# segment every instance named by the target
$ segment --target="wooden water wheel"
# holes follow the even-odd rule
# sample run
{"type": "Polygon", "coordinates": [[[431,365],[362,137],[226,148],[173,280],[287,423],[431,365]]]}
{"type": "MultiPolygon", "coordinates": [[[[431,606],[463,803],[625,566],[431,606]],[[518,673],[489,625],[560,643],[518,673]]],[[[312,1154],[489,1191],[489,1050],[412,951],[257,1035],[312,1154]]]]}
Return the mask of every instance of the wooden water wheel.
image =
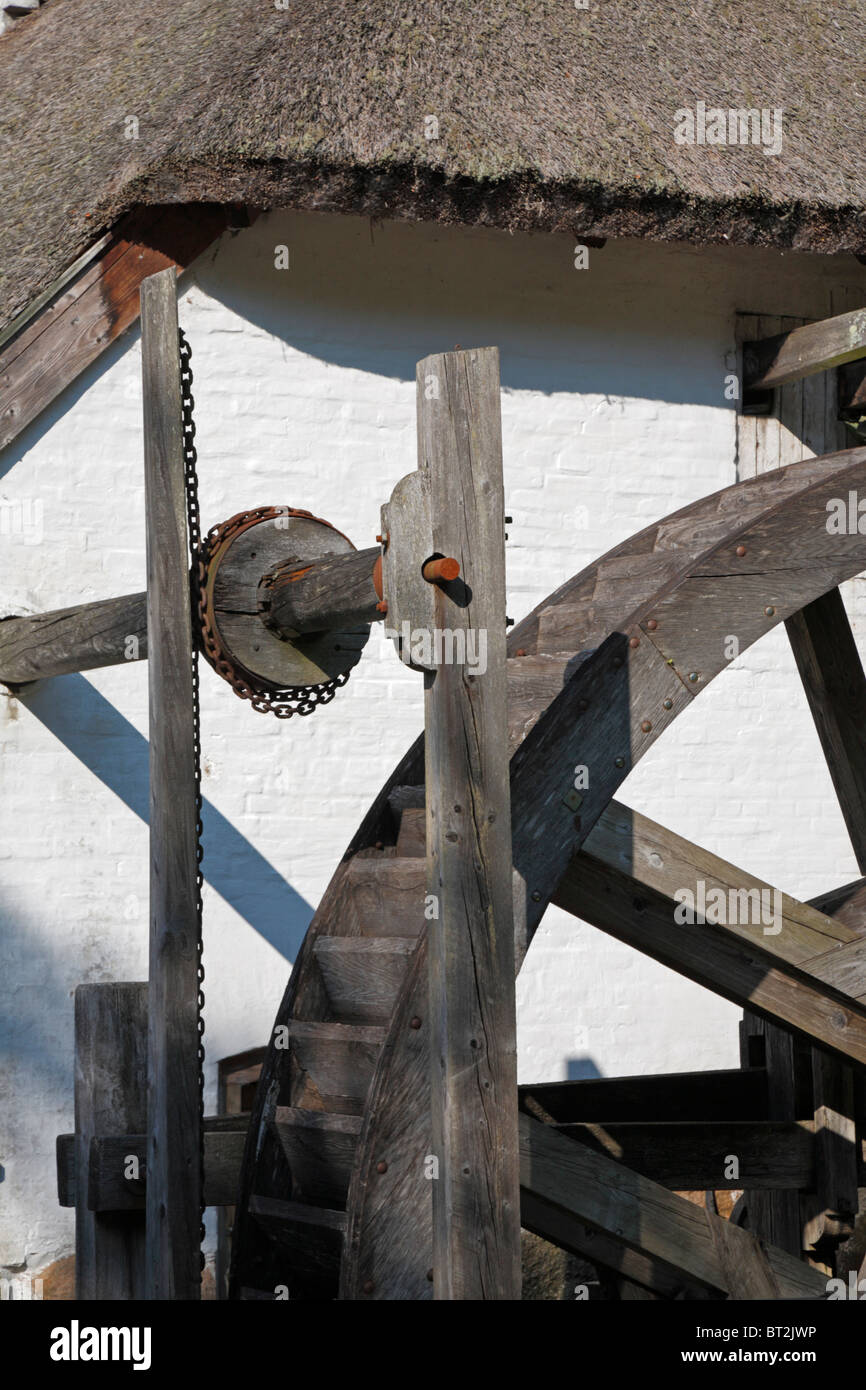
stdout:
{"type": "MultiPolygon", "coordinates": [[[[782,897],[782,931],[711,921],[685,929],[674,922],[674,893],[699,879],[733,893],[767,886],[615,802],[617,788],[641,757],[729,662],[732,633],[740,652],[785,621],[860,866],[866,872],[866,693],[863,676],[837,586],[866,568],[866,534],[828,534],[828,504],[866,485],[866,448],[812,459],[730,487],[649,527],[559,588],[512,631],[507,649],[513,860],[526,888],[525,938],[518,941],[518,967],[548,902],[557,904],[714,990],[813,1048],[826,1073],[849,1076],[866,1062],[866,895],[864,880],[811,905],[782,897]],[[576,767],[589,769],[586,790],[575,791],[576,767]]],[[[234,1240],[234,1297],[421,1299],[432,1297],[428,1031],[425,971],[424,751],[419,739],[377,796],[330,882],[292,972],[269,1045],[247,1143],[234,1240]]],[[[663,1296],[820,1297],[826,1280],[794,1251],[767,1242],[754,1202],[750,1224],[764,1240],[676,1197],[676,1177],[647,1178],[653,1159],[630,1169],[627,1124],[620,1164],[590,1145],[586,1127],[562,1108],[568,1087],[524,1088],[520,1132],[522,1224],[663,1296]]],[[[773,1107],[759,1111],[767,1138],[791,1146],[796,1115],[785,1134],[773,1107]]],[[[825,1233],[844,1217],[835,1198],[822,1216],[825,1233]]]]}

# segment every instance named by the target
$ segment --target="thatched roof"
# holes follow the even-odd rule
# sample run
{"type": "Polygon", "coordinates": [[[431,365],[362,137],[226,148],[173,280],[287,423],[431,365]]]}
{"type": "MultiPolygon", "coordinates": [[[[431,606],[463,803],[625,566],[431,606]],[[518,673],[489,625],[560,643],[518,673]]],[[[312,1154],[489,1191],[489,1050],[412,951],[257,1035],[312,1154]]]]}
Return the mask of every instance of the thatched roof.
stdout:
{"type": "Polygon", "coordinates": [[[53,0],[0,38],[0,133],[3,145],[0,317],[5,322],[57,276],[96,236],[136,203],[238,202],[581,233],[866,251],[866,11],[854,0],[592,0],[584,10],[567,0],[113,0],[53,0]],[[784,108],[782,152],[769,157],[760,146],[679,145],[673,138],[675,113],[702,100],[711,108],[784,108]],[[123,138],[129,116],[139,120],[139,140],[123,138]],[[424,137],[428,115],[439,120],[439,139],[424,137]]]}

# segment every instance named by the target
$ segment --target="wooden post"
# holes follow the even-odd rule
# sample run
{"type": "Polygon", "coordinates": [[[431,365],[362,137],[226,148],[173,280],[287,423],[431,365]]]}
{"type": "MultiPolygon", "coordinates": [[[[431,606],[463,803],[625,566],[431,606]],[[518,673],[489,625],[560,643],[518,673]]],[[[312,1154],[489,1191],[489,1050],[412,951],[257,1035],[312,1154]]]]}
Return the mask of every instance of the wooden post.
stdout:
{"type": "Polygon", "coordinates": [[[201,1133],[197,1017],[198,976],[196,827],[191,626],[175,273],[169,269],[143,282],[141,296],[147,546],[147,606],[150,754],[150,981],[148,1045],[147,1294],[154,1299],[194,1299],[200,1297],[199,1238],[201,1183],[200,1158],[201,1133]]]}
{"type": "Polygon", "coordinates": [[[145,1225],[142,1212],[102,1213],[90,1209],[88,1176],[91,1141],[96,1136],[121,1136],[142,1131],[146,1117],[147,989],[145,982],[78,985],[75,994],[75,1275],[77,1300],[132,1300],[144,1298],[145,1250],[145,1225]]]}
{"type": "Polygon", "coordinates": [[[435,1299],[520,1299],[520,1220],[510,802],[507,728],[504,527],[498,351],[491,348],[429,357],[417,369],[419,467],[429,469],[433,552],[460,560],[460,578],[436,586],[434,613],[444,663],[425,677],[427,835],[432,913],[428,923],[432,1082],[432,1152],[438,1160],[438,1177],[433,1183],[433,1286],[435,1299]]]}

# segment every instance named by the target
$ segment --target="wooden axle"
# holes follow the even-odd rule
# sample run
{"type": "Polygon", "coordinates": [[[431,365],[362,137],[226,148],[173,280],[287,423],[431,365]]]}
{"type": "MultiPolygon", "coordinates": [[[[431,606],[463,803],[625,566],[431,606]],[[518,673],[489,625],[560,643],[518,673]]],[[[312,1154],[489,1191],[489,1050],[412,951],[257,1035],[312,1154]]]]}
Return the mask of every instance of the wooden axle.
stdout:
{"type": "MultiPolygon", "coordinates": [[[[145,593],[138,593],[33,615],[0,620],[0,682],[11,685],[144,659],[148,656],[145,593]]],[[[253,598],[248,626],[254,633],[263,622],[281,640],[288,641],[297,636],[355,628],[384,618],[373,581],[373,569],[380,552],[378,546],[341,555],[329,555],[305,564],[292,557],[292,568],[277,568],[277,577],[270,590],[262,590],[262,582],[275,571],[258,572],[249,588],[253,598]],[[261,593],[270,592],[269,609],[255,614],[256,581],[261,593]]],[[[230,579],[233,563],[228,557],[223,565],[224,579],[230,579]]],[[[289,549],[292,543],[287,537],[282,548],[289,549]]]]}

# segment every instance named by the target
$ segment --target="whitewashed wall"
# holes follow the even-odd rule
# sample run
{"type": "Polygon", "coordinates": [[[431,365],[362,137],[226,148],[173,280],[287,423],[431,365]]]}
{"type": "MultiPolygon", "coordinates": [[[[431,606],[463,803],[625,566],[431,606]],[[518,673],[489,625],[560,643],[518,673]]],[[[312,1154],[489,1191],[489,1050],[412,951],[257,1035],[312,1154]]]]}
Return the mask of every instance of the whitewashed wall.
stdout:
{"type": "MultiPolygon", "coordinates": [[[[723,390],[737,309],[822,317],[842,290],[866,292],[866,272],[853,260],[611,242],[575,270],[572,239],[274,214],[213,247],[182,281],[180,314],[193,346],[203,516],[208,525],[252,504],[290,503],[326,516],[361,546],[374,543],[380,504],[414,461],[414,365],[421,356],[455,346],[499,344],[502,357],[510,615],[518,619],[570,574],[639,527],[736,478],[735,418],[723,390]],[[275,247],[289,248],[290,269],[275,270],[275,247]]],[[[72,1216],[55,1205],[54,1137],[72,1128],[72,993],[78,982],[143,978],[147,967],[146,667],[139,664],[48,682],[19,699],[0,698],[0,1273],[36,1271],[71,1251],[72,1216]]],[[[359,670],[331,706],[310,719],[279,722],[256,715],[207,670],[203,673],[208,1105],[214,1108],[216,1059],[264,1042],[301,936],[332,869],[375,792],[422,723],[421,686],[376,631],[359,670]]],[[[802,897],[857,874],[783,634],[777,632],[728,671],[654,748],[624,788],[622,799],[802,897]]],[[[139,343],[131,334],[0,458],[0,503],[31,528],[0,536],[0,612],[32,612],[144,588],[144,542],[139,343]]],[[[521,1080],[737,1065],[736,1009],[553,909],[546,918],[519,983],[521,1080]]],[[[866,640],[866,605],[860,596],[857,631],[866,640]]]]}

